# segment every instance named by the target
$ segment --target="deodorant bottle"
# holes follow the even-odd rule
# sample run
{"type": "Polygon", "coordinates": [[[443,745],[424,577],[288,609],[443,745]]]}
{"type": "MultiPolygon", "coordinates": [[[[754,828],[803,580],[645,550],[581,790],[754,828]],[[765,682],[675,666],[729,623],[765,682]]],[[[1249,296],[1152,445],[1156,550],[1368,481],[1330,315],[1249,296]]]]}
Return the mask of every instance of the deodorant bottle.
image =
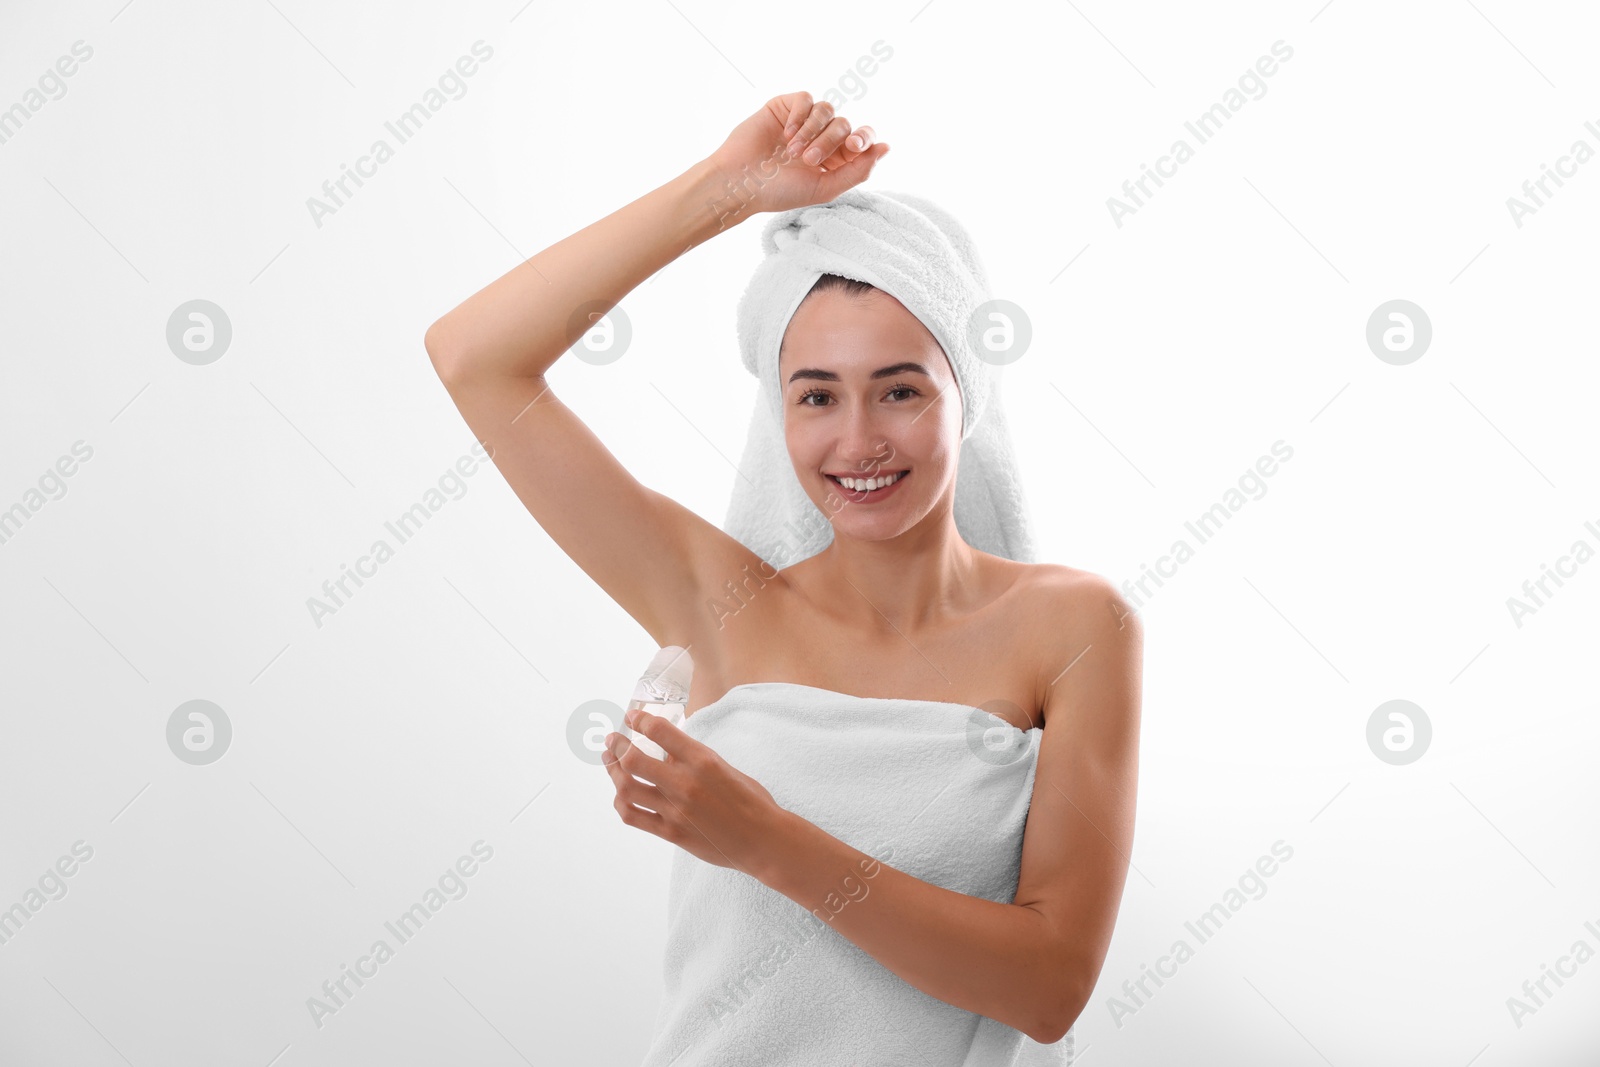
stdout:
{"type": "MultiPolygon", "coordinates": [[[[677,726],[682,726],[693,669],[692,659],[684,648],[675,645],[661,648],[651,660],[647,669],[636,684],[628,710],[642,710],[667,719],[677,726]]],[[[646,754],[657,759],[665,759],[664,750],[641,731],[629,728],[625,722],[619,728],[629,740],[646,754]]]]}

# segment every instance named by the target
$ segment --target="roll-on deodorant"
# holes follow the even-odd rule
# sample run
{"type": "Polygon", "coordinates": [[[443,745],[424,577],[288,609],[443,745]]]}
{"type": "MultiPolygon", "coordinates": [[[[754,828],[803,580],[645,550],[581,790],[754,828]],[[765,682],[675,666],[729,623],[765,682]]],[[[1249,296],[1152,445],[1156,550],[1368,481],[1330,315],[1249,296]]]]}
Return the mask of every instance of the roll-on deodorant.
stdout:
{"type": "MultiPolygon", "coordinates": [[[[666,718],[676,726],[682,725],[694,663],[684,648],[675,645],[660,648],[636,685],[627,710],[642,710],[666,718]]],[[[648,755],[658,759],[665,759],[664,750],[640,731],[629,728],[624,722],[620,729],[630,741],[648,755]]]]}

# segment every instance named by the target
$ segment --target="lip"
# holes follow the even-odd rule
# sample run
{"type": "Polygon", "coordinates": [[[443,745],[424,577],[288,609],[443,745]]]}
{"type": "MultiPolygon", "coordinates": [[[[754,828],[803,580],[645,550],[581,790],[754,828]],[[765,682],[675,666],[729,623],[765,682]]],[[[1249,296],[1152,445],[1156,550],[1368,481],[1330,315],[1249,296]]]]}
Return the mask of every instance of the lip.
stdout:
{"type": "Polygon", "coordinates": [[[908,470],[888,486],[878,489],[859,492],[848,489],[833,480],[833,476],[825,474],[832,485],[849,501],[856,504],[873,504],[889,498],[906,481],[912,476],[912,472],[908,470]]]}

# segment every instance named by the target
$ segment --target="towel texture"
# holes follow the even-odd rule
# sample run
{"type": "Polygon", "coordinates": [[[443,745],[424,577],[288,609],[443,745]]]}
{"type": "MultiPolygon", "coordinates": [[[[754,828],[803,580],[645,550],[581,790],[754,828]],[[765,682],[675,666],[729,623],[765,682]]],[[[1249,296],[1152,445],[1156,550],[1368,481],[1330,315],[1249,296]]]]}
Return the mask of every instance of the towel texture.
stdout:
{"type": "MultiPolygon", "coordinates": [[[[819,917],[851,907],[873,888],[872,878],[859,871],[841,871],[837,895],[812,911],[751,877],[675,851],[666,904],[668,927],[662,1002],[643,1067],[845,1067],[851,1065],[929,1067],[1064,1067],[1072,1062],[1075,1033],[1043,1046],[1011,1026],[936,999],[901,979],[819,917]]],[[[691,714],[682,728],[769,789],[779,804],[889,866],[954,891],[1008,904],[1014,899],[1042,729],[1022,731],[981,709],[955,703],[855,696],[793,683],[747,683],[691,714]]]]}
{"type": "Polygon", "coordinates": [[[760,238],[764,256],[738,305],[737,324],[742,363],[759,381],[759,392],[723,529],[779,570],[825,549],[833,538],[832,524],[804,492],[788,454],[783,427],[783,391],[778,377],[779,347],[792,315],[817,279],[826,272],[867,282],[893,296],[920,320],[941,345],[958,383],[963,414],[953,518],[962,537],[976,549],[1017,561],[1035,562],[1034,539],[999,389],[998,367],[980,352],[982,332],[993,324],[982,307],[990,298],[987,276],[968,233],[949,213],[921,196],[855,188],[828,202],[776,214],[766,222],[760,238]]]}

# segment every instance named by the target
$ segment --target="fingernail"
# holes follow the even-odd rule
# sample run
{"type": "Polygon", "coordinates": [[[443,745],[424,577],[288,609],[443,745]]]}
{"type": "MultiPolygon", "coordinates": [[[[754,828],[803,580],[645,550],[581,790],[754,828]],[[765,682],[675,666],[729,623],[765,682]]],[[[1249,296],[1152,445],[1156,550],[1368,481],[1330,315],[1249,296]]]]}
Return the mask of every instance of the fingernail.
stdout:
{"type": "Polygon", "coordinates": [[[820,159],[820,150],[814,147],[807,150],[802,158],[808,164],[816,164],[820,159]]]}
{"type": "Polygon", "coordinates": [[[628,726],[632,727],[636,724],[638,713],[636,709],[625,712],[624,719],[628,726]]]}
{"type": "Polygon", "coordinates": [[[853,135],[847,139],[848,148],[849,147],[854,150],[859,148],[862,140],[857,136],[853,135]]]}

